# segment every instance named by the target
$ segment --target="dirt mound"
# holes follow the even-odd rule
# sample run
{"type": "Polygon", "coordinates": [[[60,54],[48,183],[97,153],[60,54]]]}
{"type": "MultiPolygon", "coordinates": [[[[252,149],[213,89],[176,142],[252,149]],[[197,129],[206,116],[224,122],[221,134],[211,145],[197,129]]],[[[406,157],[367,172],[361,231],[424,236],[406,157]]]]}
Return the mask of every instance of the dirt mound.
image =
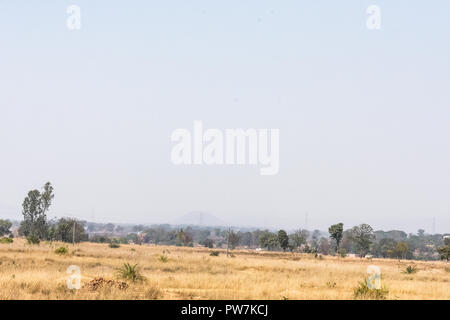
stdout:
{"type": "Polygon", "coordinates": [[[96,277],[84,285],[84,287],[88,289],[93,291],[106,287],[115,287],[119,289],[123,290],[128,288],[128,284],[125,282],[114,280],[109,279],[105,279],[102,277],[96,277]]]}

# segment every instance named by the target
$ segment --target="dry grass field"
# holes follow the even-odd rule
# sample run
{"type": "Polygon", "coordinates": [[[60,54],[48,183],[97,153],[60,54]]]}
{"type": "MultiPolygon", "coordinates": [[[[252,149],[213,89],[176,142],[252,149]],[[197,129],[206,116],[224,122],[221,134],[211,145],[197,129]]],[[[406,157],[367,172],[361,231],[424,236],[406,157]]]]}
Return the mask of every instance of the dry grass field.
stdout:
{"type": "Polygon", "coordinates": [[[210,256],[211,250],[204,248],[189,248],[140,245],[122,245],[118,248],[111,248],[106,244],[85,243],[74,245],[66,245],[70,252],[61,255],[54,252],[63,243],[42,243],[38,246],[30,246],[22,239],[15,239],[13,244],[0,244],[0,299],[276,299],[353,299],[354,288],[366,277],[366,267],[374,264],[381,268],[382,276],[382,285],[388,289],[387,299],[450,299],[450,265],[443,262],[419,262],[376,259],[369,261],[364,259],[328,257],[318,258],[308,254],[275,253],[233,250],[234,257],[226,257],[224,251],[218,256],[210,256]],[[141,282],[126,281],[129,286],[120,288],[112,282],[99,287],[88,286],[94,278],[102,277],[107,280],[117,280],[117,269],[127,262],[133,265],[137,263],[141,273],[146,279],[141,282]],[[66,271],[69,265],[78,265],[81,271],[82,285],[79,290],[68,290],[66,283],[68,275],[66,271]],[[407,265],[415,264],[419,270],[415,273],[409,275],[403,272],[407,265]]]}

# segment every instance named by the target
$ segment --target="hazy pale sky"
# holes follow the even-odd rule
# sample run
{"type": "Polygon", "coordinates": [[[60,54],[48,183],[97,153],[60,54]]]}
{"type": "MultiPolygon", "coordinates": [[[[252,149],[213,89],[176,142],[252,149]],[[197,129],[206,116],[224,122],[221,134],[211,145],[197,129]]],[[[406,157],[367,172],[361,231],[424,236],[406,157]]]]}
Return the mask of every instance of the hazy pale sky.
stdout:
{"type": "Polygon", "coordinates": [[[342,222],[348,227],[365,222],[377,229],[401,229],[412,232],[420,228],[432,231],[432,218],[436,217],[436,232],[450,232],[450,1],[374,0],[312,1],[238,0],[106,1],[102,0],[42,1],[0,1],[0,217],[21,219],[21,204],[28,190],[41,187],[48,180],[54,184],[56,197],[49,216],[72,216],[95,221],[154,223],[170,222],[190,211],[207,211],[232,224],[291,228],[304,227],[306,211],[309,217],[309,228],[325,229],[332,223],[342,222]],[[192,129],[193,120],[201,120],[206,128],[280,128],[280,172],[274,176],[261,176],[257,166],[174,166],[170,160],[172,131],[178,128],[192,129]],[[81,8],[81,29],[71,31],[66,27],[67,7],[73,3],[81,8]],[[381,30],[368,30],[366,8],[373,3],[381,8],[381,30]]]}

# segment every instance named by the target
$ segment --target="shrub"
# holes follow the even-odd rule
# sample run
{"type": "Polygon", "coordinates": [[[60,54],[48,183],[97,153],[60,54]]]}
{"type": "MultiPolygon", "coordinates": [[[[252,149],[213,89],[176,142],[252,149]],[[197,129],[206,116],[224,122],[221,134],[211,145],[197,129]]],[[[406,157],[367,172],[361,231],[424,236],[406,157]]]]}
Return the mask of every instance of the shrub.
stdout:
{"type": "Polygon", "coordinates": [[[379,289],[372,289],[368,287],[367,283],[367,279],[363,280],[365,281],[360,282],[356,288],[354,290],[354,299],[360,299],[381,300],[386,300],[388,293],[389,295],[389,290],[385,287],[383,287],[379,289]]]}
{"type": "Polygon", "coordinates": [[[168,261],[168,257],[164,255],[162,255],[159,257],[159,261],[163,263],[169,262],[168,261]]]}
{"type": "Polygon", "coordinates": [[[63,255],[67,254],[69,250],[68,249],[68,248],[63,246],[58,248],[55,251],[56,254],[63,255]]]}
{"type": "Polygon", "coordinates": [[[403,273],[408,274],[413,274],[417,272],[418,270],[417,266],[413,265],[408,265],[403,272],[403,273]]]}
{"type": "Polygon", "coordinates": [[[109,247],[112,248],[118,248],[120,247],[120,243],[119,239],[115,238],[111,238],[113,239],[110,239],[109,247]]]}
{"type": "Polygon", "coordinates": [[[138,268],[138,264],[132,265],[128,263],[124,263],[123,266],[117,269],[117,276],[122,279],[129,280],[133,282],[142,281],[145,279],[141,274],[138,268]]]}
{"type": "Polygon", "coordinates": [[[219,254],[219,251],[211,251],[210,254],[210,256],[219,256],[220,252],[219,254]]]}
{"type": "Polygon", "coordinates": [[[13,243],[13,239],[7,237],[3,237],[1,238],[0,239],[0,243],[5,244],[13,243]]]}
{"type": "Polygon", "coordinates": [[[38,236],[34,235],[30,235],[26,237],[28,244],[38,244],[36,245],[40,244],[40,240],[38,236]]]}
{"type": "Polygon", "coordinates": [[[346,249],[342,248],[338,250],[338,253],[340,257],[345,258],[347,256],[347,252],[346,249]]]}
{"type": "Polygon", "coordinates": [[[445,271],[450,273],[450,267],[445,267],[444,271],[445,269],[445,271]]]}

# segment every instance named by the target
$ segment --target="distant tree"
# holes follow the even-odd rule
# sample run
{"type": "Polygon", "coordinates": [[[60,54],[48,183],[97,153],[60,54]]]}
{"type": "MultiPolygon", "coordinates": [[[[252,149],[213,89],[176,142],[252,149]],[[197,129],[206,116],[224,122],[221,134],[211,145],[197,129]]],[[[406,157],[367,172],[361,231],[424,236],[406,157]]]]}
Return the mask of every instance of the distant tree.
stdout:
{"type": "Polygon", "coordinates": [[[384,258],[391,258],[395,256],[395,249],[397,245],[397,242],[393,239],[389,238],[385,238],[380,240],[376,246],[375,255],[380,256],[384,258]]]}
{"type": "Polygon", "coordinates": [[[425,233],[425,230],[423,229],[419,229],[418,232],[418,236],[420,237],[424,237],[425,233]]]}
{"type": "Polygon", "coordinates": [[[115,229],[115,225],[113,223],[109,223],[107,224],[106,224],[105,228],[107,232],[112,233],[113,233],[115,229]]]}
{"type": "Polygon", "coordinates": [[[312,234],[311,239],[312,252],[318,252],[319,240],[321,236],[321,231],[319,230],[314,230],[312,234]]]}
{"type": "Polygon", "coordinates": [[[331,225],[328,230],[328,231],[330,234],[330,238],[334,239],[336,242],[336,252],[338,252],[341,240],[342,240],[343,234],[343,223],[339,223],[337,224],[331,225]]]}
{"type": "Polygon", "coordinates": [[[65,242],[69,243],[76,242],[76,243],[87,240],[87,235],[85,232],[85,228],[82,222],[75,219],[69,218],[61,218],[53,225],[54,229],[53,234],[53,239],[56,240],[65,242]]]}
{"type": "Polygon", "coordinates": [[[214,242],[213,240],[208,238],[209,239],[205,239],[203,243],[205,247],[209,248],[213,248],[214,246],[214,242]]]}
{"type": "Polygon", "coordinates": [[[265,248],[269,249],[267,250],[272,250],[278,247],[279,246],[278,237],[277,235],[267,230],[260,234],[259,239],[259,243],[260,247],[265,248]]]}
{"type": "Polygon", "coordinates": [[[375,239],[375,237],[373,229],[370,225],[366,224],[361,224],[361,225],[353,227],[352,232],[352,239],[354,242],[360,255],[360,257],[364,257],[367,253],[369,250],[373,240],[375,239]]]}
{"type": "Polygon", "coordinates": [[[440,255],[442,260],[450,261],[450,238],[448,237],[444,239],[444,244],[443,246],[438,248],[438,251],[440,255]]]}
{"type": "Polygon", "coordinates": [[[31,242],[36,243],[41,239],[47,238],[48,229],[46,213],[50,206],[54,197],[53,188],[49,182],[45,184],[42,194],[39,190],[30,190],[23,202],[23,212],[24,219],[21,224],[19,230],[19,234],[25,235],[31,242]]]}
{"type": "Polygon", "coordinates": [[[294,234],[289,235],[290,246],[291,245],[293,249],[297,249],[302,246],[300,245],[306,244],[306,240],[307,236],[304,231],[307,231],[305,230],[298,230],[293,233],[294,234]]]}
{"type": "Polygon", "coordinates": [[[253,240],[252,233],[250,232],[238,232],[239,239],[239,243],[244,246],[248,246],[249,247],[253,245],[253,240]]]}
{"type": "Polygon", "coordinates": [[[401,242],[398,242],[394,249],[394,255],[399,259],[405,259],[407,254],[409,250],[409,247],[407,243],[403,241],[399,241],[401,242]]]}
{"type": "Polygon", "coordinates": [[[319,245],[318,250],[321,254],[328,255],[330,250],[330,243],[328,239],[324,237],[322,237],[319,241],[319,245]]]}
{"type": "Polygon", "coordinates": [[[227,233],[227,243],[229,243],[229,248],[231,249],[235,249],[239,242],[239,235],[235,232],[233,230],[229,230],[227,233]]]}
{"type": "Polygon", "coordinates": [[[285,252],[288,247],[289,245],[289,238],[285,230],[279,230],[278,233],[278,242],[280,246],[285,252]]]}
{"type": "Polygon", "coordinates": [[[9,235],[11,234],[10,229],[12,227],[12,223],[8,220],[6,220],[0,219],[0,236],[9,235]]]}
{"type": "Polygon", "coordinates": [[[177,236],[176,234],[178,244],[181,244],[185,246],[189,245],[193,240],[191,233],[182,229],[179,229],[181,230],[177,232],[177,236]]]}
{"type": "Polygon", "coordinates": [[[132,230],[134,231],[132,232],[136,232],[135,233],[143,231],[145,228],[143,225],[136,225],[134,226],[133,226],[132,230]]]}

